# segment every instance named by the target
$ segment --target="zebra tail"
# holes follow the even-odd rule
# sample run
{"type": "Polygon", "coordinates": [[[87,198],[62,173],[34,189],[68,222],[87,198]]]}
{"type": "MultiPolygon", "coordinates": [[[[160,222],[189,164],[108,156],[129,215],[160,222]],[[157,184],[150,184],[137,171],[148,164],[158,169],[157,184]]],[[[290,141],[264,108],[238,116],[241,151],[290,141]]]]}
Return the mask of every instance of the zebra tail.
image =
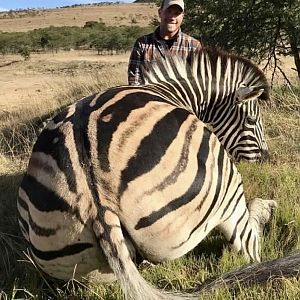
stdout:
{"type": "Polygon", "coordinates": [[[103,216],[94,220],[93,229],[102,249],[107,257],[108,262],[116,277],[120,282],[123,292],[125,295],[125,299],[144,300],[182,300],[195,299],[199,297],[198,294],[192,294],[169,293],[158,289],[151,285],[142,277],[132,259],[120,226],[120,221],[117,215],[110,211],[106,211],[103,216]]]}
{"type": "Polygon", "coordinates": [[[286,278],[290,277],[299,276],[300,272],[300,251],[296,251],[286,256],[278,259],[277,259],[260,263],[256,263],[248,265],[226,273],[214,280],[203,284],[196,289],[197,292],[204,293],[208,293],[221,287],[225,286],[228,288],[234,288],[238,284],[249,286],[256,284],[264,283],[271,279],[282,278],[286,278]]]}

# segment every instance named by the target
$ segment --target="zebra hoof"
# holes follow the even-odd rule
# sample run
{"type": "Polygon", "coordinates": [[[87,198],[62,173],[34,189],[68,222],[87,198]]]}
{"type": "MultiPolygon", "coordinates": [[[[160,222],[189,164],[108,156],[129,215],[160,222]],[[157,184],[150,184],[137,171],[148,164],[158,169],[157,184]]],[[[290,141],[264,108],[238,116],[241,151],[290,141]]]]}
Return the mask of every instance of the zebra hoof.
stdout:
{"type": "Polygon", "coordinates": [[[262,232],[265,226],[265,224],[267,224],[271,218],[273,214],[274,209],[276,209],[278,205],[276,201],[272,200],[265,200],[260,198],[256,198],[249,202],[248,207],[250,215],[250,218],[255,219],[259,226],[259,231],[262,232]]]}

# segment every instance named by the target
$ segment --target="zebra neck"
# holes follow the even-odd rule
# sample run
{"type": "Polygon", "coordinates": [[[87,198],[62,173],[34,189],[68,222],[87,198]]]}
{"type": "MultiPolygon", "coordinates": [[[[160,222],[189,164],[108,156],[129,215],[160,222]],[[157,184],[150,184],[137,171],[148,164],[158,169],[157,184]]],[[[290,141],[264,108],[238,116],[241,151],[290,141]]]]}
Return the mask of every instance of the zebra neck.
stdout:
{"type": "Polygon", "coordinates": [[[189,84],[183,80],[176,82],[166,82],[155,83],[149,86],[149,88],[159,94],[163,101],[175,106],[180,107],[194,114],[201,121],[208,124],[213,127],[218,126],[220,122],[220,117],[228,107],[231,107],[232,100],[229,96],[225,96],[221,89],[217,94],[212,85],[207,89],[201,89],[198,83],[190,81],[189,84]]]}
{"type": "Polygon", "coordinates": [[[161,97],[163,101],[170,104],[184,109],[190,112],[195,115],[199,118],[200,114],[200,107],[199,102],[197,97],[198,93],[191,87],[185,85],[180,82],[162,82],[158,83],[154,83],[147,87],[156,92],[161,97]]]}

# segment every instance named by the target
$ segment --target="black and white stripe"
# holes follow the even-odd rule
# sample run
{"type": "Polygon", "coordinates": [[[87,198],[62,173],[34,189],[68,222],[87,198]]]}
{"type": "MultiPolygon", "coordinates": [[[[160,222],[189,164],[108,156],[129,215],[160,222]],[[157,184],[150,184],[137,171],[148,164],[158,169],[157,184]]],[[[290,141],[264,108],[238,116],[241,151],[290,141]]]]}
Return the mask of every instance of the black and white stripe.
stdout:
{"type": "Polygon", "coordinates": [[[264,74],[251,62],[242,58],[211,49],[205,49],[195,56],[191,66],[178,57],[171,57],[166,60],[159,60],[155,63],[146,66],[144,71],[147,84],[153,84],[154,89],[171,99],[175,105],[182,106],[193,113],[202,121],[210,126],[232,158],[236,160],[246,159],[251,161],[264,160],[269,158],[267,146],[262,123],[258,100],[267,100],[269,96],[269,88],[264,74]]]}
{"type": "MultiPolygon", "coordinates": [[[[199,97],[203,91],[187,88],[201,84],[195,80],[182,80],[182,63],[177,70],[170,59],[171,70],[178,78],[137,87],[127,86],[112,88],[105,92],[82,99],[59,114],[47,124],[34,146],[27,170],[19,190],[18,206],[20,227],[29,244],[33,258],[43,271],[54,277],[62,279],[89,277],[104,281],[111,280],[114,275],[120,280],[126,296],[133,299],[185,299],[189,296],[165,294],[148,285],[142,278],[133,262],[134,256],[138,254],[151,261],[158,262],[180,257],[196,246],[214,228],[219,228],[236,250],[241,250],[248,259],[259,260],[261,227],[268,221],[275,201],[256,199],[246,204],[241,177],[217,136],[209,130],[199,118],[201,114],[205,116],[215,109],[207,96],[207,103],[193,101],[192,93],[199,97]],[[206,105],[208,113],[201,112],[206,105]]],[[[246,127],[244,123],[241,140],[252,132],[252,127],[246,127]]],[[[155,66],[150,76],[160,76],[155,66]]],[[[248,105],[238,103],[238,111],[241,106],[245,112],[248,105]]],[[[203,72],[208,72],[205,67],[194,69],[203,72]]],[[[209,94],[218,95],[211,86],[209,94]]],[[[229,98],[235,101],[238,96],[234,93],[229,98]]],[[[202,81],[209,87],[213,81],[202,81]]],[[[240,152],[240,146],[235,139],[235,146],[240,152]]],[[[162,63],[161,70],[168,65],[162,63]]]]}

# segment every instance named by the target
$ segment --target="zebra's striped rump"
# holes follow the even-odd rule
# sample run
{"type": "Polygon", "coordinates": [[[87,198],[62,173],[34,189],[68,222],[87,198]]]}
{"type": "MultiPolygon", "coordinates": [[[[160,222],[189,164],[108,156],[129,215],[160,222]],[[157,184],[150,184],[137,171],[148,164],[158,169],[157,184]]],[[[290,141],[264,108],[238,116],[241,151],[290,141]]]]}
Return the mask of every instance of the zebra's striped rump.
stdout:
{"type": "MultiPolygon", "coordinates": [[[[126,297],[137,300],[152,299],[189,299],[197,295],[172,295],[157,290],[149,285],[140,275],[133,260],[137,254],[153,262],[160,262],[182,256],[201,242],[214,227],[219,229],[236,250],[241,251],[248,259],[260,260],[260,236],[263,225],[269,220],[272,208],[276,205],[274,201],[257,199],[246,204],[241,177],[216,134],[210,131],[191,107],[182,104],[185,100],[164,84],[155,83],[139,87],[122,86],[110,89],[104,93],[87,97],[70,106],[51,120],[41,133],[34,147],[27,170],[19,190],[18,206],[20,228],[29,245],[34,260],[41,269],[53,277],[67,280],[72,278],[81,279],[86,277],[102,281],[119,279],[126,297]]],[[[241,134],[248,135],[246,128],[241,134]]],[[[174,90],[179,89],[174,82],[174,90]]]]}

